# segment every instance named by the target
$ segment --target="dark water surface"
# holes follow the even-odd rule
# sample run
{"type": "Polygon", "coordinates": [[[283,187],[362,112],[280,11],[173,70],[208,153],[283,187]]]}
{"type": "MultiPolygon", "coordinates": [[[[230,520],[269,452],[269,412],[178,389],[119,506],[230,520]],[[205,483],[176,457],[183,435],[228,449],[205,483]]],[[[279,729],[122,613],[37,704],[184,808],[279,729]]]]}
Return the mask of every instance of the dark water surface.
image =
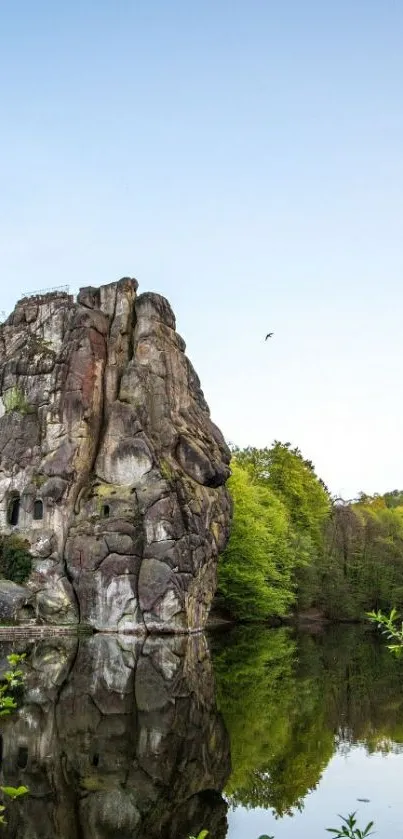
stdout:
{"type": "Polygon", "coordinates": [[[31,794],[7,806],[8,826],[1,831],[8,839],[186,839],[206,827],[212,839],[255,839],[263,833],[282,839],[326,837],[325,827],[338,825],[337,814],[357,810],[361,825],[374,818],[379,839],[399,839],[403,831],[403,661],[396,660],[371,633],[356,627],[340,627],[314,634],[294,635],[291,630],[247,627],[205,637],[136,639],[105,635],[80,638],[58,638],[0,646],[1,667],[10,648],[27,651],[25,697],[19,713],[1,721],[1,784],[28,786],[31,794]]]}

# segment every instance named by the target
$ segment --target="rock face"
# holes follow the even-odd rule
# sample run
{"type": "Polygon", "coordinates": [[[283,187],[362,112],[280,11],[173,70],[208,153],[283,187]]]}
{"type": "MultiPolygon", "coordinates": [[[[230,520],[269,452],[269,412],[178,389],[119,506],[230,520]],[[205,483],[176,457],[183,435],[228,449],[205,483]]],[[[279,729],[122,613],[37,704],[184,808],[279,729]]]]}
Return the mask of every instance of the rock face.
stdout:
{"type": "Polygon", "coordinates": [[[26,678],[23,708],[3,721],[1,734],[2,758],[0,781],[1,785],[28,786],[29,794],[13,803],[7,800],[7,825],[3,830],[5,839],[149,839],[187,839],[204,828],[216,839],[224,839],[227,833],[226,803],[220,794],[230,774],[230,751],[229,738],[222,718],[216,707],[213,675],[207,643],[204,634],[178,637],[148,637],[144,639],[96,634],[89,638],[56,638],[36,643],[28,653],[24,667],[26,678]]]}
{"type": "Polygon", "coordinates": [[[76,301],[64,291],[22,299],[0,330],[0,532],[18,532],[30,541],[35,567],[26,587],[39,620],[55,624],[83,623],[102,631],[185,632],[204,627],[215,588],[217,557],[227,543],[231,510],[225,482],[229,474],[230,453],[218,428],[212,423],[197,375],[186,356],[184,340],[175,332],[175,319],[167,300],[154,293],[137,294],[137,280],[124,279],[103,287],[81,289],[76,301]]]}
{"type": "Polygon", "coordinates": [[[0,580],[0,623],[12,621],[16,616],[23,622],[28,616],[31,617],[35,612],[30,604],[30,595],[25,588],[9,580],[0,580]]]}

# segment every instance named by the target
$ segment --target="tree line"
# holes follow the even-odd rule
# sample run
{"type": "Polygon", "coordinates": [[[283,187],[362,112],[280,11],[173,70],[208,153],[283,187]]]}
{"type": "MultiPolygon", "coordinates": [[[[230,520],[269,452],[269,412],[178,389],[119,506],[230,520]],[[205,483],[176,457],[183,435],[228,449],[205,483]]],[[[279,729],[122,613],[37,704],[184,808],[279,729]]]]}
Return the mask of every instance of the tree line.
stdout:
{"type": "Polygon", "coordinates": [[[325,617],[338,620],[362,620],[368,611],[388,610],[390,606],[403,607],[403,491],[395,490],[382,496],[361,494],[356,500],[348,502],[332,497],[324,482],[317,476],[313,464],[288,443],[275,442],[271,447],[260,449],[250,447],[243,449],[233,447],[232,472],[229,487],[233,502],[233,521],[230,541],[219,562],[217,604],[234,618],[244,621],[253,621],[284,617],[295,611],[319,610],[325,617]]]}

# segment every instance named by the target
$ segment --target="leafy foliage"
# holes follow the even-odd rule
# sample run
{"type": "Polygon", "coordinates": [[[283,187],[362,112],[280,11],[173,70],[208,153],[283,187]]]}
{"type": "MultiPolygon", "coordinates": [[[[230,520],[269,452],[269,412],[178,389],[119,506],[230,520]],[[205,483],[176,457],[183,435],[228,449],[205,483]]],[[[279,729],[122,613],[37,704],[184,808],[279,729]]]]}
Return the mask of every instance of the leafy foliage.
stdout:
{"type": "Polygon", "coordinates": [[[8,716],[11,712],[17,708],[17,702],[15,696],[17,690],[23,683],[23,672],[19,669],[19,665],[24,659],[26,655],[11,654],[6,657],[9,664],[9,670],[2,674],[2,679],[0,683],[0,717],[8,716]]]}
{"type": "Polygon", "coordinates": [[[372,834],[371,829],[374,825],[373,821],[369,822],[363,830],[357,827],[356,812],[354,812],[345,817],[339,815],[342,821],[342,825],[338,828],[327,828],[327,831],[334,834],[335,839],[342,839],[343,836],[346,839],[363,839],[372,834]]]}
{"type": "Polygon", "coordinates": [[[382,496],[361,494],[355,502],[346,503],[339,499],[332,500],[324,483],[316,474],[312,463],[304,458],[298,448],[275,441],[271,448],[233,448],[232,472],[229,487],[234,503],[234,518],[230,542],[219,563],[218,576],[219,601],[235,618],[252,621],[285,616],[292,608],[297,612],[313,610],[332,620],[364,620],[367,612],[387,612],[392,604],[403,609],[403,491],[395,490],[382,496]]]}
{"type": "Polygon", "coordinates": [[[25,786],[14,787],[8,786],[0,786],[0,789],[2,792],[13,800],[23,796],[28,792],[28,788],[25,786]]]}
{"type": "Polygon", "coordinates": [[[322,523],[330,510],[330,496],[324,484],[316,475],[312,462],[304,459],[298,448],[291,448],[290,443],[275,442],[271,448],[258,449],[250,447],[242,451],[235,451],[235,457],[238,463],[247,467],[258,482],[270,487],[277,497],[282,500],[288,512],[296,537],[295,546],[302,559],[310,559],[313,547],[320,547],[322,523]]]}
{"type": "MultiPolygon", "coordinates": [[[[17,708],[16,693],[22,687],[24,679],[23,671],[18,667],[25,658],[25,654],[11,654],[6,657],[10,668],[2,676],[2,680],[0,683],[0,717],[7,716],[17,708]]],[[[15,787],[11,786],[0,786],[0,790],[5,796],[14,800],[28,793],[28,788],[24,786],[15,787]]],[[[6,825],[5,812],[5,806],[0,804],[0,825],[6,825]]]]}
{"type": "Polygon", "coordinates": [[[249,471],[234,461],[229,484],[234,506],[234,519],[230,541],[221,559],[218,574],[218,591],[225,603],[226,608],[236,617],[246,621],[264,619],[269,615],[285,615],[294,598],[292,577],[293,553],[290,535],[290,527],[287,512],[283,504],[269,487],[257,483],[249,471]]]}
{"type": "Polygon", "coordinates": [[[398,615],[397,611],[394,607],[388,616],[379,611],[377,612],[369,612],[368,616],[371,621],[375,622],[380,630],[386,637],[389,642],[394,642],[388,644],[388,650],[397,655],[401,655],[403,650],[403,623],[400,619],[398,624],[398,615]]]}
{"type": "MultiPolygon", "coordinates": [[[[327,832],[333,833],[336,839],[365,839],[365,837],[372,835],[371,828],[375,825],[373,821],[369,822],[363,830],[357,827],[356,813],[355,812],[345,817],[339,815],[342,821],[341,827],[335,828],[326,828],[327,832]]],[[[208,831],[204,830],[198,834],[198,837],[189,837],[189,839],[204,839],[208,836],[208,831]]],[[[258,837],[258,839],[275,839],[275,837],[265,834],[258,837]]]]}
{"type": "Polygon", "coordinates": [[[399,490],[394,490],[384,494],[382,497],[385,503],[386,507],[392,509],[398,507],[403,507],[403,491],[399,490]]]}
{"type": "Polygon", "coordinates": [[[32,568],[32,557],[29,551],[29,543],[21,537],[16,534],[9,535],[0,535],[0,577],[7,579],[20,584],[26,581],[30,575],[32,568]]]}
{"type": "Polygon", "coordinates": [[[403,507],[387,507],[383,498],[378,496],[371,498],[362,495],[357,503],[334,505],[325,526],[322,556],[317,565],[319,584],[316,602],[330,618],[363,619],[368,611],[389,610],[390,604],[403,605],[403,507]]]}
{"type": "Polygon", "coordinates": [[[234,502],[234,514],[231,538],[219,564],[218,575],[218,591],[221,601],[233,616],[239,619],[250,621],[286,615],[294,603],[301,570],[304,566],[312,564],[320,551],[323,522],[330,510],[330,500],[327,490],[316,475],[312,464],[304,459],[298,449],[291,449],[290,444],[275,442],[273,448],[234,450],[229,488],[234,502]]]}

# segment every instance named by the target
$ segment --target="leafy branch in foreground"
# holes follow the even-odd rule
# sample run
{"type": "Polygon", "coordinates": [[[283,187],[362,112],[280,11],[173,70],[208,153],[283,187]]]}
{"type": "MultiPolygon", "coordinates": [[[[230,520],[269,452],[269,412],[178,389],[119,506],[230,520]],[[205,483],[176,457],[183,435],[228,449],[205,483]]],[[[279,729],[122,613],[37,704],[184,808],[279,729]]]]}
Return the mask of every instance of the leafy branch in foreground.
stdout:
{"type": "Polygon", "coordinates": [[[354,812],[345,817],[339,815],[343,823],[339,828],[327,828],[327,832],[334,834],[335,839],[340,839],[344,837],[347,839],[363,839],[368,836],[372,835],[373,831],[370,829],[375,825],[373,821],[369,822],[363,830],[355,826],[357,825],[356,812],[354,812]]]}
{"type": "MultiPolygon", "coordinates": [[[[372,828],[374,824],[374,821],[369,822],[364,829],[357,828],[356,812],[354,812],[345,817],[339,814],[339,818],[343,821],[339,828],[326,828],[327,832],[332,833],[336,839],[364,839],[373,834],[372,828]]],[[[197,837],[190,836],[189,839],[205,839],[208,834],[208,830],[202,830],[197,837]]],[[[258,839],[274,839],[274,837],[265,834],[258,837],[258,839]]]]}
{"type": "MultiPolygon", "coordinates": [[[[17,703],[14,695],[16,690],[20,688],[23,684],[24,678],[23,672],[19,667],[20,663],[25,659],[25,654],[11,654],[6,657],[9,665],[9,670],[2,674],[0,685],[0,717],[9,716],[17,707],[17,703]]],[[[9,786],[0,786],[0,791],[6,796],[14,800],[24,795],[29,791],[27,787],[21,785],[17,788],[9,786]]],[[[0,825],[7,824],[4,816],[5,810],[5,806],[0,804],[0,825]]]]}
{"type": "MultiPolygon", "coordinates": [[[[25,786],[19,786],[18,788],[6,786],[0,786],[0,789],[3,794],[13,800],[23,796],[29,792],[28,788],[25,786]]],[[[6,820],[4,814],[6,809],[4,805],[0,805],[0,825],[6,825],[6,820]]]]}
{"type": "Polygon", "coordinates": [[[23,674],[22,670],[18,669],[18,665],[24,660],[25,655],[11,654],[6,658],[11,668],[2,674],[2,680],[0,683],[0,717],[8,715],[17,708],[17,703],[13,695],[16,689],[22,686],[23,682],[23,674]]]}
{"type": "Polygon", "coordinates": [[[388,643],[388,649],[396,655],[401,655],[403,648],[403,622],[400,621],[400,627],[399,624],[399,616],[397,611],[394,607],[388,616],[386,615],[380,610],[367,613],[369,620],[376,624],[378,628],[390,643],[388,643]]]}
{"type": "Polygon", "coordinates": [[[20,797],[24,795],[28,792],[28,788],[25,786],[19,786],[18,788],[7,786],[0,786],[0,789],[2,792],[13,800],[20,797]]]}

